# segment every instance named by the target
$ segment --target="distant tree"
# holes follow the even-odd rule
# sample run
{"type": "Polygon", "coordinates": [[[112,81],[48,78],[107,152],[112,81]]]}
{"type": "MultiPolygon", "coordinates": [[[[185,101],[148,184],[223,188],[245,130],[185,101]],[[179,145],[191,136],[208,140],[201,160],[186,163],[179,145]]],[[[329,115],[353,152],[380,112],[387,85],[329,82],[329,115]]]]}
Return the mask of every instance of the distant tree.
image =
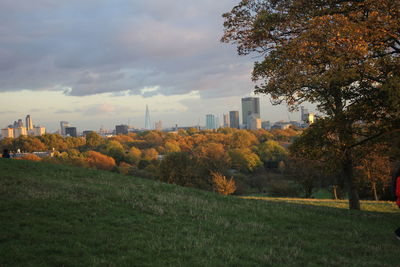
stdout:
{"type": "Polygon", "coordinates": [[[71,137],[69,136],[65,138],[65,142],[67,143],[68,148],[78,148],[84,146],[86,143],[85,139],[81,137],[71,137]]]}
{"type": "Polygon", "coordinates": [[[261,165],[262,164],[258,156],[249,149],[244,148],[242,149],[234,149],[229,151],[229,155],[231,159],[231,164],[234,169],[236,169],[240,171],[251,172],[261,165]]]}
{"type": "Polygon", "coordinates": [[[29,152],[33,152],[37,151],[37,152],[46,150],[46,147],[38,138],[30,136],[21,136],[13,140],[13,146],[15,149],[19,149],[22,151],[29,152]]]}
{"type": "Polygon", "coordinates": [[[160,180],[169,183],[171,183],[183,186],[195,186],[198,182],[197,176],[195,174],[195,161],[191,158],[189,154],[184,152],[175,152],[166,155],[164,159],[161,161],[159,170],[160,176],[160,180]]]}
{"type": "Polygon", "coordinates": [[[126,157],[126,161],[129,163],[134,164],[138,164],[141,158],[142,153],[141,150],[135,147],[131,147],[128,152],[128,155],[126,157]]]}
{"type": "Polygon", "coordinates": [[[231,138],[230,145],[231,148],[237,148],[241,149],[244,148],[248,148],[257,143],[258,141],[255,135],[250,132],[246,130],[238,130],[233,133],[231,138]]]}
{"type": "Polygon", "coordinates": [[[149,161],[153,161],[158,159],[158,152],[153,148],[149,148],[151,149],[146,149],[142,151],[142,159],[149,161]]]}
{"type": "Polygon", "coordinates": [[[198,167],[202,168],[204,175],[208,175],[211,172],[223,172],[229,167],[230,163],[230,159],[228,154],[225,150],[223,145],[219,143],[215,143],[211,142],[198,147],[193,151],[193,155],[197,162],[198,167]]]}
{"type": "Polygon", "coordinates": [[[87,134],[85,138],[86,140],[86,144],[87,148],[91,149],[95,149],[104,143],[104,139],[98,134],[95,132],[91,132],[87,134]]]}
{"type": "Polygon", "coordinates": [[[104,146],[101,150],[102,153],[107,155],[115,159],[116,162],[119,163],[124,160],[125,156],[125,152],[124,148],[118,141],[114,140],[108,140],[104,146]]]}
{"type": "Polygon", "coordinates": [[[379,195],[385,194],[385,189],[390,186],[391,180],[391,164],[390,159],[387,153],[389,150],[387,146],[383,144],[376,144],[368,148],[364,151],[361,152],[367,155],[361,155],[360,160],[356,164],[356,168],[361,175],[361,180],[368,184],[371,190],[371,194],[375,200],[379,200],[379,195]]]}
{"type": "Polygon", "coordinates": [[[177,142],[173,140],[168,140],[170,141],[166,141],[164,147],[165,145],[165,153],[167,153],[180,152],[181,150],[178,142],[177,142]]]}
{"type": "Polygon", "coordinates": [[[92,167],[103,170],[112,170],[115,166],[115,160],[111,157],[105,155],[95,151],[89,151],[85,154],[87,154],[87,158],[86,159],[90,167],[92,167]]]}
{"type": "Polygon", "coordinates": [[[264,163],[265,167],[278,167],[278,163],[286,159],[288,155],[288,152],[280,145],[276,142],[272,140],[268,140],[268,141],[261,143],[258,147],[258,154],[260,158],[264,163]]]}
{"type": "Polygon", "coordinates": [[[234,179],[232,178],[228,180],[225,176],[219,173],[215,172],[213,172],[212,175],[212,181],[214,190],[218,193],[224,195],[229,195],[233,194],[236,190],[236,187],[234,179]]]}
{"type": "Polygon", "coordinates": [[[48,150],[52,150],[53,148],[58,151],[64,151],[68,149],[68,144],[67,144],[62,136],[58,134],[47,134],[47,133],[39,137],[40,141],[46,145],[46,149],[48,150]]]}

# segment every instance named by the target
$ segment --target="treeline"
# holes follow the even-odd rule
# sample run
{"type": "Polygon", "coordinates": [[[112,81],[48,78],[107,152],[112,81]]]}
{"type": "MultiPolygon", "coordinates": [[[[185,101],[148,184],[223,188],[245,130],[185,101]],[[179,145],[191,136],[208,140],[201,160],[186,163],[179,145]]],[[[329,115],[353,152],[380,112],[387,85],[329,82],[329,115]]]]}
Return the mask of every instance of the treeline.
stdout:
{"type": "MultiPolygon", "coordinates": [[[[214,131],[199,131],[193,128],[186,131],[181,129],[178,133],[168,133],[156,131],[149,131],[104,138],[93,132],[84,137],[65,137],[55,134],[47,134],[39,137],[23,136],[15,139],[5,138],[0,141],[0,147],[13,151],[19,150],[27,152],[54,150],[54,156],[41,159],[33,155],[28,156],[28,160],[42,160],[54,163],[107,170],[150,179],[227,194],[264,194],[275,196],[311,197],[321,188],[333,193],[338,197],[345,197],[344,190],[345,186],[341,181],[340,173],[335,172],[334,166],[330,169],[319,161],[310,161],[298,156],[299,140],[288,150],[291,143],[300,136],[303,130],[297,129],[277,130],[267,131],[262,129],[253,131],[224,128],[214,131]]],[[[377,172],[371,173],[365,172],[366,168],[360,167],[360,179],[366,187],[364,198],[384,198],[389,178],[385,158],[371,158],[378,166],[380,177],[377,172]]]]}

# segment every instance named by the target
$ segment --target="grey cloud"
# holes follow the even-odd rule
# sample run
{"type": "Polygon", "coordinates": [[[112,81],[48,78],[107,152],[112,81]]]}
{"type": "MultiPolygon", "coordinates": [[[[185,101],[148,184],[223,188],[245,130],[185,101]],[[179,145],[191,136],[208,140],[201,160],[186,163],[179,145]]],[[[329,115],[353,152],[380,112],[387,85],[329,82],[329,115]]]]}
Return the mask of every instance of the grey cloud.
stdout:
{"type": "Polygon", "coordinates": [[[19,0],[7,0],[0,3],[0,78],[0,91],[8,91],[25,89],[36,90],[63,90],[65,94],[77,96],[89,95],[109,92],[117,96],[119,92],[140,95],[144,87],[160,86],[158,91],[142,93],[144,97],[150,97],[156,94],[171,95],[199,91],[201,96],[207,98],[240,95],[251,90],[252,85],[249,79],[249,73],[251,66],[249,59],[237,57],[233,48],[228,45],[219,43],[219,39],[222,34],[222,23],[221,14],[235,5],[236,1],[230,0],[214,1],[160,0],[138,1],[119,0],[113,1],[99,0],[95,1],[61,0],[57,1],[39,0],[30,2],[19,0]]]}

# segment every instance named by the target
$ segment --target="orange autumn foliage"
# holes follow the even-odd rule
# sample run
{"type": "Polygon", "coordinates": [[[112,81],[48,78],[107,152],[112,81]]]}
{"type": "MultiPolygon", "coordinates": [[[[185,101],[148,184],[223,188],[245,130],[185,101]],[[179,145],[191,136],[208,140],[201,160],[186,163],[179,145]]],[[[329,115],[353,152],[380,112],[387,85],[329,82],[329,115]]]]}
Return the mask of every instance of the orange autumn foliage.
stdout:
{"type": "Polygon", "coordinates": [[[86,159],[90,167],[93,167],[98,169],[107,170],[111,170],[114,168],[115,164],[115,160],[111,157],[105,155],[95,151],[88,151],[87,154],[87,159],[86,159]]]}

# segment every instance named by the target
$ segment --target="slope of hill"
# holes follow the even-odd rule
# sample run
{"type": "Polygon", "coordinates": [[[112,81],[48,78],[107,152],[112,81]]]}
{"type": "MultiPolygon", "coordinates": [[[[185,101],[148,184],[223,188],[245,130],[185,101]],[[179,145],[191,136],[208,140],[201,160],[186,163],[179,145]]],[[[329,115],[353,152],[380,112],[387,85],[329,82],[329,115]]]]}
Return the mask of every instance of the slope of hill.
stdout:
{"type": "Polygon", "coordinates": [[[270,201],[221,196],[211,193],[107,172],[18,160],[0,159],[0,266],[47,266],[90,266],[95,265],[118,266],[124,265],[135,266],[286,266],[318,265],[323,266],[395,266],[400,264],[399,241],[394,238],[393,230],[400,225],[400,215],[392,203],[379,203],[382,209],[374,207],[374,211],[355,211],[323,206],[315,206],[302,202],[270,201]]]}

